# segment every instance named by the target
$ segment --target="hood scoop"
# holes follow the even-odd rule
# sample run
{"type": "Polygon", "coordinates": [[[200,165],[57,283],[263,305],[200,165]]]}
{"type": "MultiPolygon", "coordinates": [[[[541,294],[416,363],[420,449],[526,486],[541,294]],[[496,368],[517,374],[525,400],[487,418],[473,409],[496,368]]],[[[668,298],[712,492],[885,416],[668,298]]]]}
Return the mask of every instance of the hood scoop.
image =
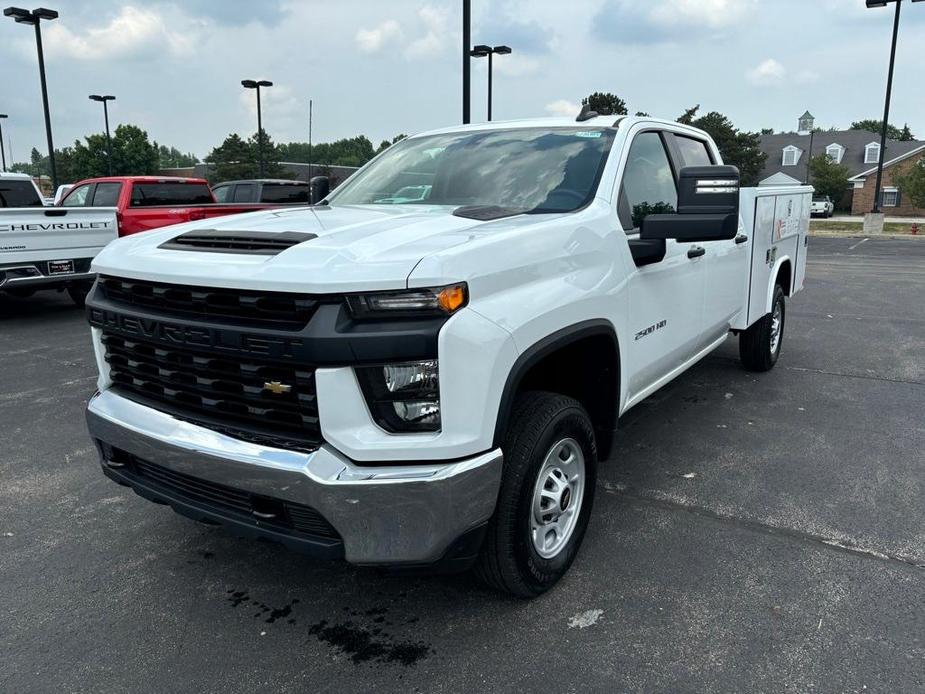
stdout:
{"type": "Polygon", "coordinates": [[[187,232],[162,243],[158,248],[175,250],[258,255],[276,255],[289,248],[309,240],[317,238],[317,234],[291,231],[273,233],[233,230],[205,229],[187,232]]]}

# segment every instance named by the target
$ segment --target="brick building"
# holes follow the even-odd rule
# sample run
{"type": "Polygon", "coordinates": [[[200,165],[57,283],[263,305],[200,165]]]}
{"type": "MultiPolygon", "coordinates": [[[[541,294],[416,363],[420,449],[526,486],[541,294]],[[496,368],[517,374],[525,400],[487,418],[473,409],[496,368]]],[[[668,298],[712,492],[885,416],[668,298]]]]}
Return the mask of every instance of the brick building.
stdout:
{"type": "MultiPolygon", "coordinates": [[[[761,148],[768,156],[758,185],[796,185],[809,180],[808,165],[811,158],[824,153],[849,169],[849,186],[841,200],[835,200],[837,210],[862,215],[872,210],[877,165],[880,154],[880,136],[869,131],[853,130],[813,132],[814,117],[807,111],[799,120],[798,132],[761,135],[761,148]]],[[[925,216],[925,209],[913,207],[893,183],[893,173],[906,169],[925,156],[925,141],[901,141],[887,139],[882,187],[883,191],[882,210],[891,216],[925,216]]]]}

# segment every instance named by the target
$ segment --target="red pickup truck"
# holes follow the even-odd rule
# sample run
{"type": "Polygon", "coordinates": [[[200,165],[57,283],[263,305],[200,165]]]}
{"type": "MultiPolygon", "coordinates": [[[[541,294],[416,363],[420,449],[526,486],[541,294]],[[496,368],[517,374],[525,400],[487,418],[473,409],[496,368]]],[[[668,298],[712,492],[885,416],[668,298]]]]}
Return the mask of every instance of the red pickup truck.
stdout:
{"type": "Polygon", "coordinates": [[[270,208],[278,205],[257,203],[247,204],[220,204],[216,201],[206,179],[147,176],[128,176],[124,177],[104,177],[84,180],[76,183],[59,204],[64,207],[116,207],[119,237],[179,223],[270,208]]]}

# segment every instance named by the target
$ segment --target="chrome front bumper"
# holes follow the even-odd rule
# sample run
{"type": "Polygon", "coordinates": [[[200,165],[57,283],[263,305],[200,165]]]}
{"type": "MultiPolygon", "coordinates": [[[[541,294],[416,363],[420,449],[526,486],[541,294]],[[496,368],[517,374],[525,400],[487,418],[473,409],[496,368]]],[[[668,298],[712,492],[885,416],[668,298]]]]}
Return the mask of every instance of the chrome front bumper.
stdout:
{"type": "Polygon", "coordinates": [[[53,275],[43,274],[39,267],[33,264],[28,263],[8,266],[0,266],[0,288],[33,287],[39,287],[46,284],[63,284],[69,282],[92,280],[97,276],[95,272],[77,272],[69,274],[53,275]]]}
{"type": "Polygon", "coordinates": [[[502,457],[500,448],[466,460],[408,465],[357,465],[327,445],[309,453],[274,448],[238,440],[126,399],[108,390],[94,396],[87,406],[88,431],[98,445],[103,443],[176,472],[249,493],[310,506],[324,516],[342,537],[345,559],[351,563],[389,565],[434,563],[443,559],[453,542],[486,522],[493,514],[500,483],[502,457]]]}

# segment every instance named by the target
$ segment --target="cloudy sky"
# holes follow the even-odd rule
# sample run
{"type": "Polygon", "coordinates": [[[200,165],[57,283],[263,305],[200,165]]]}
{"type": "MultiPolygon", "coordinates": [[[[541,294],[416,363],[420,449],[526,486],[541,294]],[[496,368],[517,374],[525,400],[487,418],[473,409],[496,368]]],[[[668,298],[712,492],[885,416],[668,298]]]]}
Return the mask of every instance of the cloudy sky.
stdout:
{"type": "MultiPolygon", "coordinates": [[[[374,140],[459,122],[461,111],[461,0],[48,0],[62,15],[43,29],[55,141],[61,147],[103,125],[99,105],[86,99],[90,93],[114,93],[111,120],[141,124],[153,139],[203,156],[230,132],[255,132],[254,94],[239,87],[241,78],[270,79],[276,84],[264,93],[264,126],[277,141],[307,140],[308,99],[314,99],[316,142],[364,133],[374,140]]],[[[847,126],[853,119],[881,117],[893,9],[868,9],[858,0],[473,0],[473,43],[508,43],[515,52],[495,61],[495,119],[574,113],[581,98],[592,91],[614,91],[626,100],[630,109],[673,118],[692,104],[726,113],[740,128],[792,129],[805,108],[815,113],[819,126],[847,126]]],[[[18,161],[34,146],[45,149],[34,39],[30,28],[0,17],[0,111],[11,117],[2,124],[18,161]]],[[[916,134],[925,139],[925,59],[925,5],[905,2],[895,77],[892,122],[908,122],[916,134]]],[[[485,60],[473,60],[473,118],[483,119],[485,111],[485,60]]]]}

